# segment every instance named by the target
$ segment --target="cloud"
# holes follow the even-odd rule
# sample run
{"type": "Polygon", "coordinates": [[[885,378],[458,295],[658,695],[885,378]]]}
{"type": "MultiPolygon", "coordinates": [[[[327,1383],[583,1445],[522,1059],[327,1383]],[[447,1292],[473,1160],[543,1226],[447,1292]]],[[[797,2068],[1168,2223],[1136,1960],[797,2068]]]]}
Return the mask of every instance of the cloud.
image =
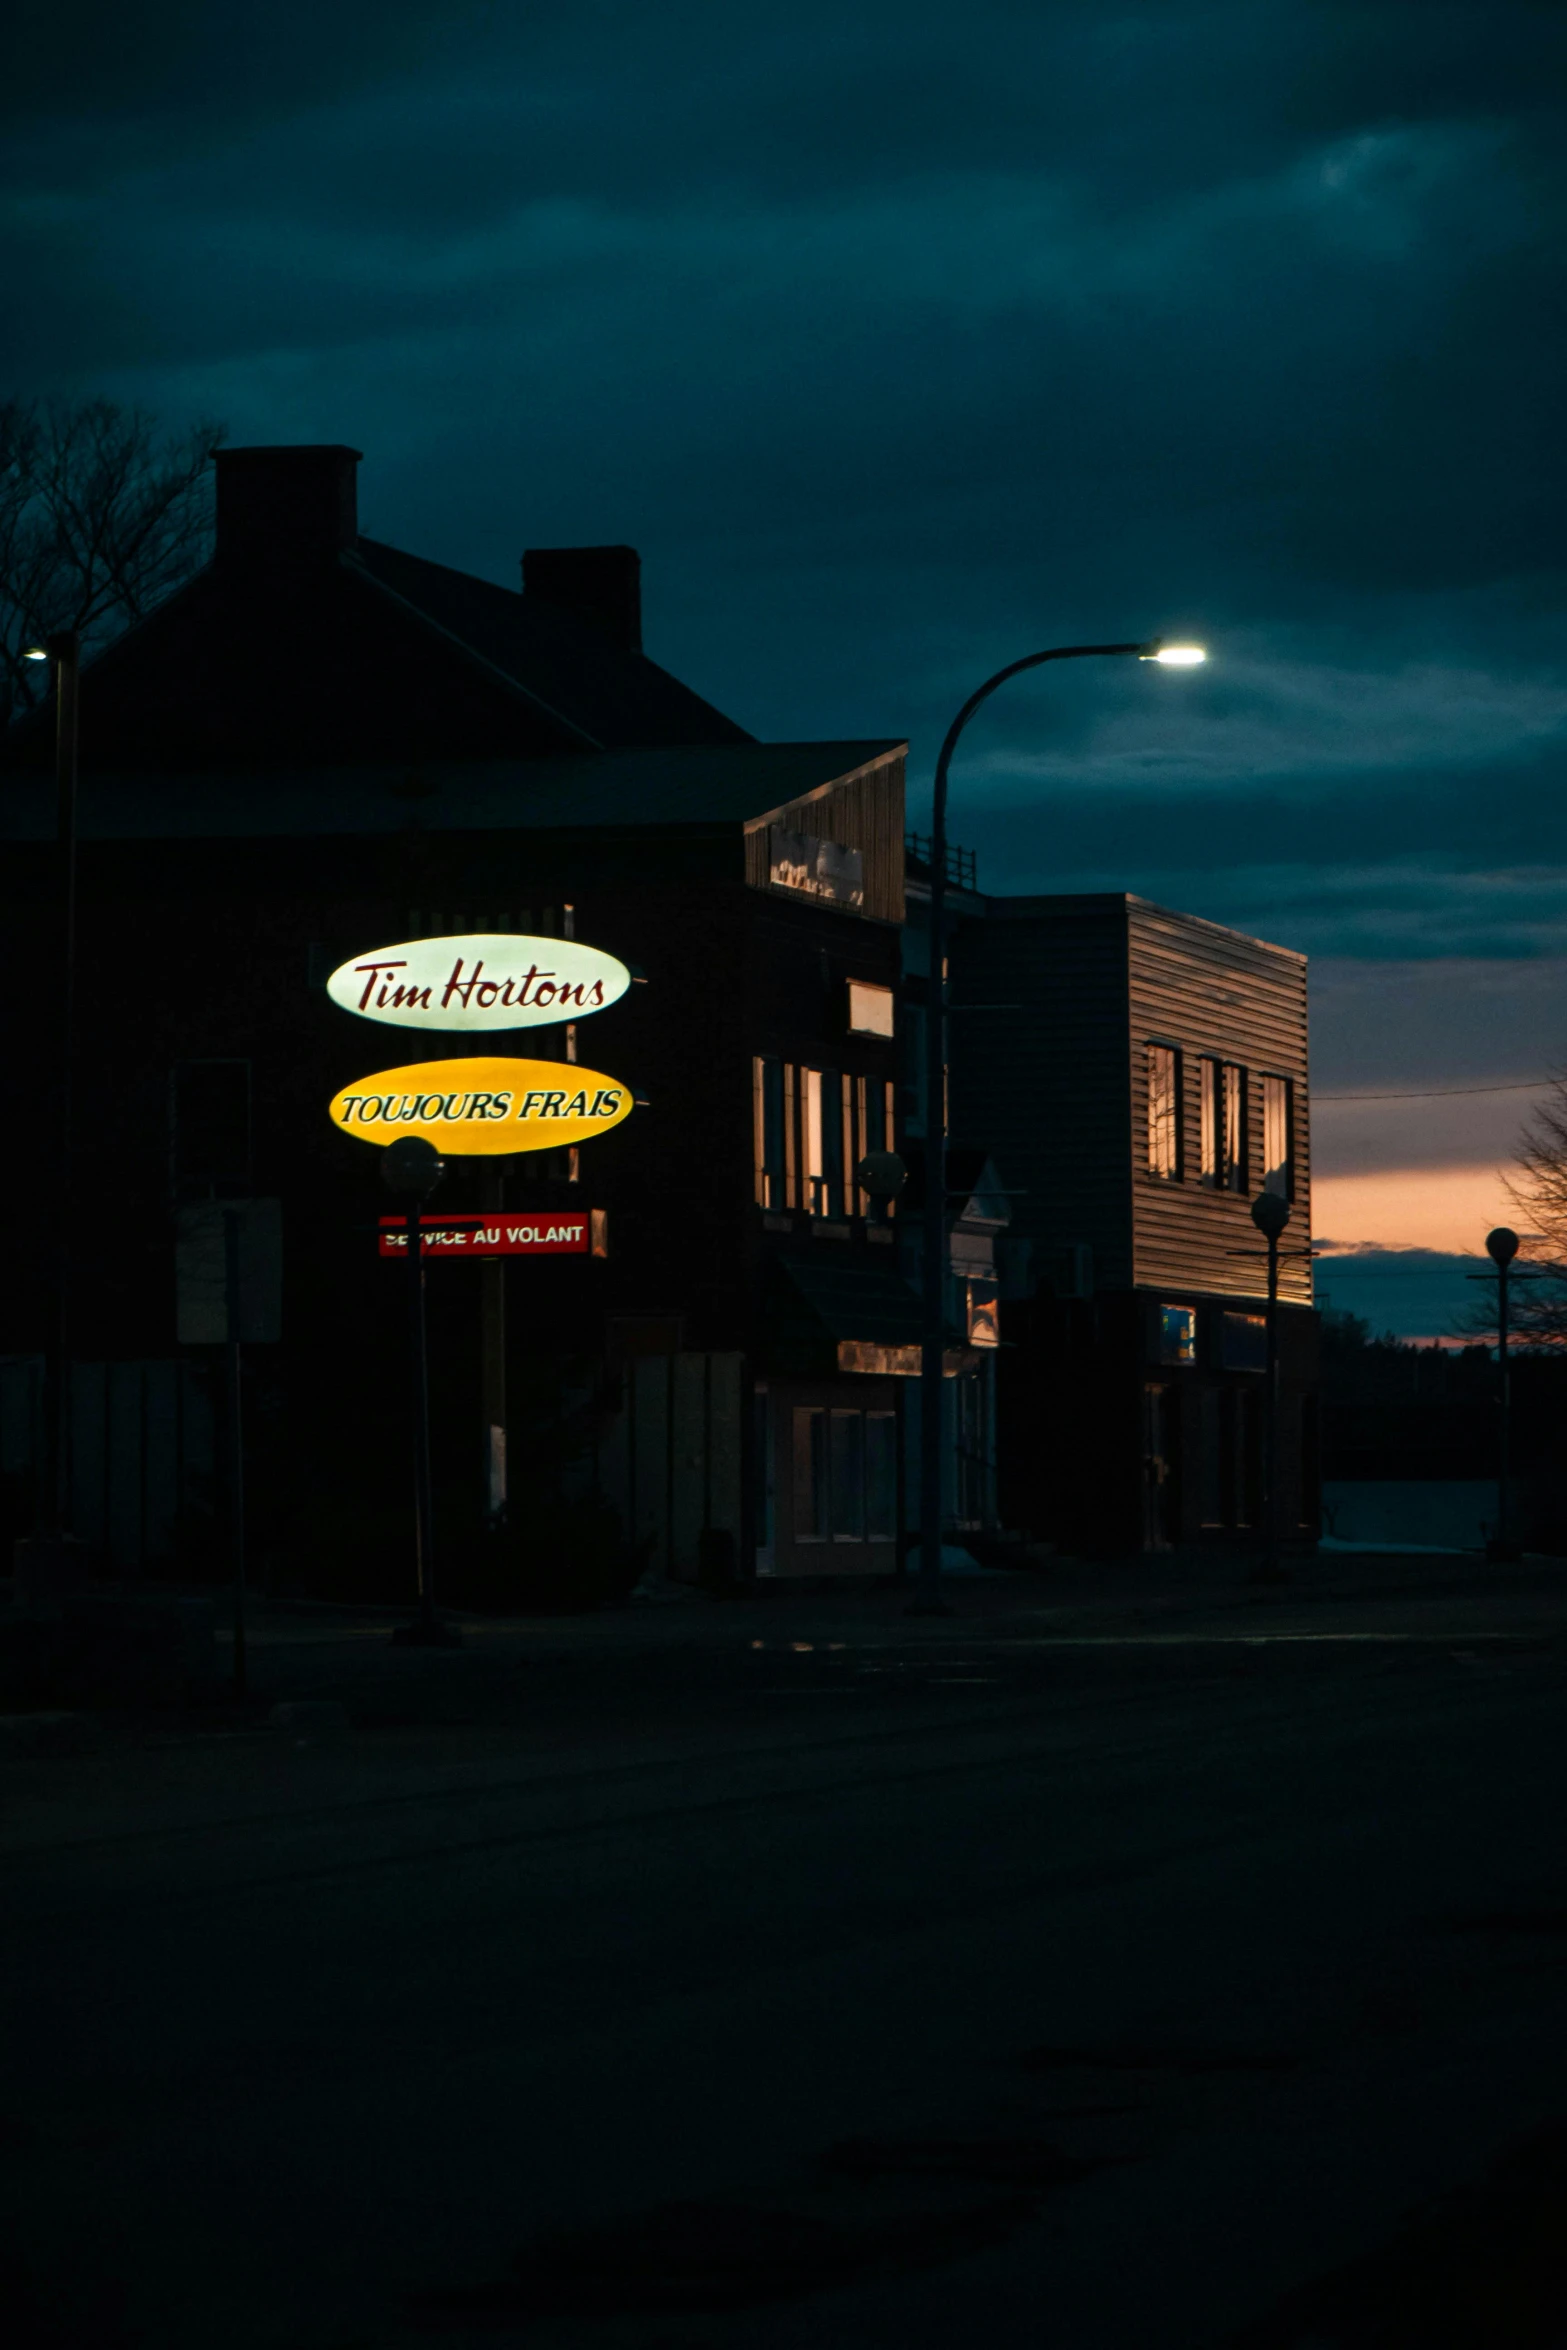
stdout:
{"type": "MultiPolygon", "coordinates": [[[[237,439],[345,439],[366,450],[361,511],[376,534],[510,583],[523,544],[630,539],[644,551],[649,648],[747,724],[774,736],[909,733],[916,806],[945,723],[974,682],[1029,646],[1177,631],[1212,641],[1211,670],[1178,680],[1103,663],[1007,689],[975,725],[954,774],[954,827],[1012,887],[1131,887],[1329,956],[1396,963],[1408,1001],[1451,1002],[1416,966],[1561,957],[1567,859],[1563,336],[1556,301],[1566,210],[1567,14],[1522,0],[1214,0],[1178,11],[1052,0],[799,6],[759,17],[716,5],[587,0],[572,10],[279,4],[247,16],[166,0],[130,12],[66,0],[17,27],[0,96],[0,283],[16,388],[107,388],[169,414],[223,413],[237,439]]],[[[1453,1006],[1451,1051],[1481,1053],[1481,1015],[1453,1006]]]]}

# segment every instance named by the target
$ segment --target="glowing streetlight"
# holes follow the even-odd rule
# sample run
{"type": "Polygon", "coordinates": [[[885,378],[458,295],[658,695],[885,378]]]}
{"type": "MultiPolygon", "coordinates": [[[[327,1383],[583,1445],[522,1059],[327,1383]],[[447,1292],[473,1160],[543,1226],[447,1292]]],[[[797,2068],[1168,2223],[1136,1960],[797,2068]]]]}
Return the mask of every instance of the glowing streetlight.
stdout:
{"type": "Polygon", "coordinates": [[[926,1193],[922,1247],[924,1296],[920,1386],[921,1410],[920,1445],[921,1482],[919,1591],[913,1607],[919,1613],[947,1613],[941,1594],[943,1387],[947,1261],[947,1019],[944,932],[947,873],[946,811],[949,764],[959,737],[978,708],[1003,683],[1025,670],[1059,660],[1100,656],[1134,657],[1169,667],[1193,667],[1207,660],[1205,647],[1153,640],[1052,648],[1025,656],[996,672],[970,695],[948,728],[936,764],[930,849],[929,984],[926,1042],[926,1193]]]}

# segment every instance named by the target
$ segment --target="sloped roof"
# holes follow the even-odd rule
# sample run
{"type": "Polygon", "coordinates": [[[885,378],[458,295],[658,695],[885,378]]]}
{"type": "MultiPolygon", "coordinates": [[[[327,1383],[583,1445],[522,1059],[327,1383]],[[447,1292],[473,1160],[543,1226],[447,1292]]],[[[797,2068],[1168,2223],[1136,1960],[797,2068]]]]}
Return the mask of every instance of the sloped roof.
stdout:
{"type": "Polygon", "coordinates": [[[393,593],[606,747],[751,743],[754,738],[645,655],[620,649],[540,600],[361,536],[354,551],[340,559],[393,593]]]}
{"type": "MultiPolygon", "coordinates": [[[[900,740],[857,741],[683,746],[552,757],[312,767],[268,765],[152,776],[143,771],[90,774],[81,784],[78,828],[86,839],[295,837],[396,832],[416,823],[426,831],[576,830],[646,826],[740,827],[906,749],[900,740]]],[[[0,839],[52,839],[55,821],[52,778],[36,770],[17,770],[0,777],[0,839]]]]}

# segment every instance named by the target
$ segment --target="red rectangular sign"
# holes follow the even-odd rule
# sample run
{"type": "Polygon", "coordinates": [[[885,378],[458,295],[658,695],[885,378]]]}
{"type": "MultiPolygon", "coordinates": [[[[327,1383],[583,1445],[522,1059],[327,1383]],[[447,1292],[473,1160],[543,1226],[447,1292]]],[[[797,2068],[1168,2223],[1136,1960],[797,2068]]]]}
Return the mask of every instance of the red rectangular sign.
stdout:
{"type": "MultiPolygon", "coordinates": [[[[420,1253],[434,1259],[591,1252],[594,1218],[590,1210],[555,1215],[523,1213],[477,1215],[427,1216],[420,1220],[420,1253]]],[[[380,1220],[379,1252],[382,1257],[407,1257],[407,1227],[405,1218],[395,1217],[380,1220]]]]}

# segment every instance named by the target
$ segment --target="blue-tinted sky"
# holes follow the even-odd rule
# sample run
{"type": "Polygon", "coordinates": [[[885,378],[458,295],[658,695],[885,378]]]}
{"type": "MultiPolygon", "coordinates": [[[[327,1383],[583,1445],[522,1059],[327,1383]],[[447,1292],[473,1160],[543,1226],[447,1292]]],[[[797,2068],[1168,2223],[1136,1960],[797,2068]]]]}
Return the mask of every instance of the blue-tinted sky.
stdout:
{"type": "MultiPolygon", "coordinates": [[[[1485,1082],[1567,1061],[1567,833],[1562,280],[1567,12],[1554,0],[1228,0],[1216,5],[803,0],[765,13],[720,5],[276,5],[248,12],[173,0],[127,9],[65,1],[13,28],[0,92],[7,383],[115,391],[178,419],[216,411],[238,439],[344,439],[361,448],[363,524],[379,536],[510,582],[524,544],[629,539],[643,550],[648,649],[760,733],[910,735],[921,789],[946,717],[979,676],[1036,644],[1163,631],[1201,634],[1216,655],[1206,674],[1088,663],[1014,686],[977,723],[954,776],[955,823],[993,887],[1129,886],[1311,951],[1320,1091],[1485,1082]]],[[[1322,1164],[1380,1170],[1495,1165],[1528,1097],[1491,1095],[1321,1119],[1322,1164]]]]}

